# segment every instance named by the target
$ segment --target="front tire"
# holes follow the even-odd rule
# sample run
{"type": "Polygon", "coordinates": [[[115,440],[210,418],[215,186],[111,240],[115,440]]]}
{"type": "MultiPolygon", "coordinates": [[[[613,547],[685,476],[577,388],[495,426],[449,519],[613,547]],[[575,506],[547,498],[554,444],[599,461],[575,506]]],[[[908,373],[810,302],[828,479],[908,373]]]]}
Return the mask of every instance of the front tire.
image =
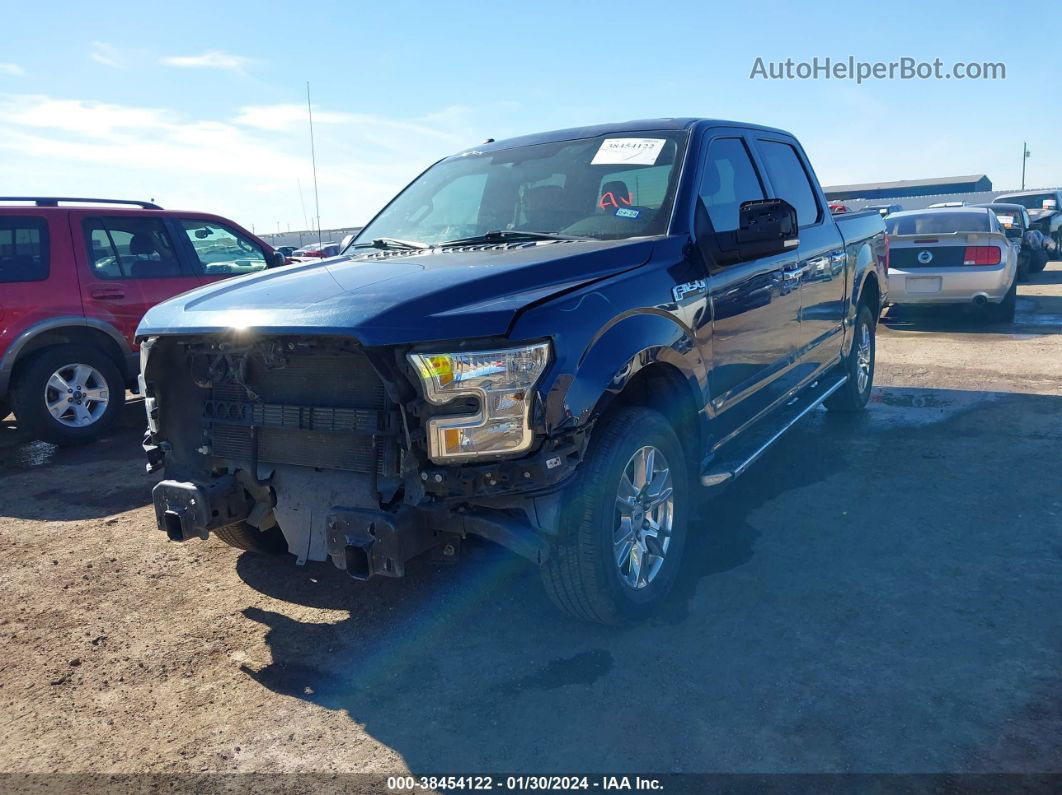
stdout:
{"type": "Polygon", "coordinates": [[[18,377],[13,396],[13,409],[19,423],[36,438],[62,446],[85,444],[94,440],[104,433],[116,420],[124,402],[125,384],[117,365],[102,351],[89,346],[66,344],[48,348],[37,354],[18,377]]]}
{"type": "Polygon", "coordinates": [[[665,600],[677,577],[686,539],[686,522],[691,494],[685,453],[671,425],[659,412],[643,407],[623,407],[600,420],[591,441],[590,450],[564,496],[562,529],[541,572],[543,584],[552,601],[563,611],[576,618],[611,625],[631,624],[645,619],[665,600]]]}
{"type": "Polygon", "coordinates": [[[215,536],[228,545],[241,550],[267,555],[279,555],[288,551],[287,543],[279,526],[275,525],[268,529],[263,531],[245,522],[241,522],[219,528],[212,531],[215,536]]]}
{"type": "Polygon", "coordinates": [[[826,408],[832,411],[848,413],[860,411],[866,406],[873,386],[876,352],[876,320],[870,309],[865,303],[861,303],[857,309],[852,348],[841,366],[848,377],[845,383],[824,401],[826,408]]]}

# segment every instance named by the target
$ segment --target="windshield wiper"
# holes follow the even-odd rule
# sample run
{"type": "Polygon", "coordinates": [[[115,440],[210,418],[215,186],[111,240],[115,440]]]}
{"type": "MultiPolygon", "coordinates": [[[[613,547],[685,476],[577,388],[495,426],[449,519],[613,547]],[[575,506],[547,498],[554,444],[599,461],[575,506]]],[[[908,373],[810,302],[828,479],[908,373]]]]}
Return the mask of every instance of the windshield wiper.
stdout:
{"type": "Polygon", "coordinates": [[[494,230],[480,235],[447,241],[438,244],[439,247],[469,245],[482,243],[505,242],[525,240],[556,240],[560,241],[581,240],[588,239],[570,236],[519,230],[494,230]]]}
{"type": "Polygon", "coordinates": [[[368,247],[385,250],[392,249],[399,249],[416,250],[427,249],[431,247],[427,244],[417,241],[413,241],[387,237],[373,239],[370,243],[361,243],[352,245],[351,248],[361,248],[368,247]]]}

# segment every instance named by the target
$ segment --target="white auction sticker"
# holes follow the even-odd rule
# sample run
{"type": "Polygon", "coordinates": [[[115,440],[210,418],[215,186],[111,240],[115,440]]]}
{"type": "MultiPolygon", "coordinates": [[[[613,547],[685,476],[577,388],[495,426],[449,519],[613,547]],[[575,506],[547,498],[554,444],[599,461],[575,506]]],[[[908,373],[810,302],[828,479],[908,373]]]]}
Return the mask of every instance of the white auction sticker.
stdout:
{"type": "Polygon", "coordinates": [[[592,160],[591,165],[613,164],[636,165],[653,165],[658,158],[666,139],[645,138],[610,138],[604,140],[592,160]]]}

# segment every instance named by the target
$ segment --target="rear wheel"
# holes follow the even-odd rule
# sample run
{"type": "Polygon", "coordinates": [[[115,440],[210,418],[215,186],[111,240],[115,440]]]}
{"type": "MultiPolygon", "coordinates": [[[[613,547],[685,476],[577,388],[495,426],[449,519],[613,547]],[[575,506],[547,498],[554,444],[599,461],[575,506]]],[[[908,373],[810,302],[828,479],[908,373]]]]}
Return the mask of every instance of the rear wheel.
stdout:
{"type": "Polygon", "coordinates": [[[1046,248],[1041,248],[1035,252],[1032,263],[1032,272],[1042,272],[1050,259],[1050,256],[1046,248]]]}
{"type": "Polygon", "coordinates": [[[38,353],[19,376],[14,390],[13,409],[18,421],[37,438],[63,446],[87,443],[97,438],[113,424],[121,410],[125,393],[124,382],[116,364],[100,350],[87,346],[67,344],[54,346],[38,353]]]}
{"type": "Polygon", "coordinates": [[[634,623],[647,617],[667,597],[677,576],[686,538],[686,521],[690,491],[684,451],[672,427],[660,413],[648,408],[624,407],[607,416],[597,426],[587,456],[564,496],[562,531],[541,571],[546,592],[560,609],[577,618],[612,625],[634,623]]]}
{"type": "Polygon", "coordinates": [[[861,303],[857,311],[852,348],[842,365],[843,371],[848,375],[846,383],[823,402],[826,408],[832,411],[847,412],[861,411],[867,404],[873,385],[876,345],[876,322],[873,314],[867,304],[861,303]]]}
{"type": "Polygon", "coordinates": [[[11,412],[10,406],[6,399],[0,399],[0,421],[4,420],[11,412]]]}
{"type": "Polygon", "coordinates": [[[1018,260],[1018,274],[1017,278],[1021,280],[1028,280],[1029,274],[1035,270],[1034,265],[1035,254],[1031,250],[1023,249],[1019,255],[1018,260]]]}
{"type": "Polygon", "coordinates": [[[267,530],[263,531],[245,522],[240,522],[211,531],[222,541],[235,548],[260,554],[279,555],[288,551],[287,543],[279,526],[275,525],[267,530]]]}
{"type": "Polygon", "coordinates": [[[1012,322],[1015,316],[1017,283],[1016,278],[1001,303],[997,304],[989,304],[986,308],[987,318],[989,322],[998,323],[1005,323],[1012,322]]]}

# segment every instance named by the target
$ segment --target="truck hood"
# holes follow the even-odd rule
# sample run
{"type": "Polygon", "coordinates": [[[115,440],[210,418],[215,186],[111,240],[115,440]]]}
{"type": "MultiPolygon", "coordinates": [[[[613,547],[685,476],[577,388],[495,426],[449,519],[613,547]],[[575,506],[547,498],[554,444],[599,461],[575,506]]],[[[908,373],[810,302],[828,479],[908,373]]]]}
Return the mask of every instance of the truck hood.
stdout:
{"type": "Polygon", "coordinates": [[[1035,222],[1050,218],[1059,213],[1061,210],[1053,209],[1030,209],[1028,213],[1031,221],[1035,222]]]}
{"type": "Polygon", "coordinates": [[[143,318],[136,336],[218,333],[242,328],[277,334],[306,333],[352,335],[366,346],[505,335],[519,312],[531,303],[646,263],[652,251],[653,239],[610,241],[547,241],[419,252],[378,251],[283,267],[209,284],[154,306],[143,318]]]}

